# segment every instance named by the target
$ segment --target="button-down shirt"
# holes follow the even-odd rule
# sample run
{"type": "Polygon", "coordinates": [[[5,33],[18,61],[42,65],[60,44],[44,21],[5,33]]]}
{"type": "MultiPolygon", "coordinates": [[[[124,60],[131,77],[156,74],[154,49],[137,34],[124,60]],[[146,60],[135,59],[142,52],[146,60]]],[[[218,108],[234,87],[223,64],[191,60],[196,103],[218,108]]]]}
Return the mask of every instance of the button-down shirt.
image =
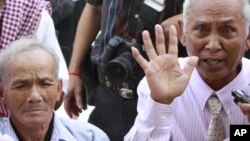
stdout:
{"type": "MultiPolygon", "coordinates": [[[[246,93],[250,93],[250,61],[246,59],[242,59],[242,68],[239,74],[228,84],[221,89],[217,91],[215,91],[208,86],[202,79],[196,70],[193,71],[191,78],[187,87],[182,95],[178,97],[169,105],[158,103],[153,100],[150,95],[150,90],[147,82],[145,78],[141,81],[138,87],[138,93],[139,99],[137,107],[138,115],[134,125],[128,134],[126,135],[125,140],[138,140],[145,141],[143,140],[172,141],[203,141],[205,138],[209,123],[212,113],[209,109],[206,103],[209,97],[215,92],[222,104],[223,108],[220,114],[225,130],[227,139],[230,135],[230,125],[235,124],[249,124],[245,115],[241,112],[239,107],[234,103],[233,98],[231,94],[232,89],[236,88],[245,91],[246,93]]],[[[182,68],[187,60],[187,58],[183,59],[179,59],[180,65],[182,68]]]]}
{"type": "MultiPolygon", "coordinates": [[[[54,123],[53,128],[52,135],[50,140],[53,141],[98,141],[109,141],[108,137],[107,136],[103,131],[91,124],[75,120],[62,118],[55,115],[54,118],[54,123]]],[[[2,134],[6,134],[13,138],[16,141],[18,141],[18,139],[8,118],[0,121],[2,122],[2,121],[6,124],[3,126],[1,126],[0,131],[2,134]]]]}

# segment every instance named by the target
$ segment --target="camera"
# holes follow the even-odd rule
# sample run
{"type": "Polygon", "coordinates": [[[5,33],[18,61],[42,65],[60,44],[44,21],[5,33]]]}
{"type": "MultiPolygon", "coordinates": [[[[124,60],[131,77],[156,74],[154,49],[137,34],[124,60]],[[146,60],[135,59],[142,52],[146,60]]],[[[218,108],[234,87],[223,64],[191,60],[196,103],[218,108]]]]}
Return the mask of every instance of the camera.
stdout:
{"type": "Polygon", "coordinates": [[[111,81],[119,83],[125,82],[132,83],[136,80],[141,79],[144,75],[144,74],[141,68],[137,63],[133,57],[131,51],[131,47],[133,46],[137,48],[144,57],[146,57],[146,55],[143,46],[135,40],[129,41],[123,38],[118,36],[113,36],[115,37],[111,38],[108,45],[101,56],[99,61],[98,61],[105,74],[111,81]]]}
{"type": "Polygon", "coordinates": [[[137,85],[144,75],[144,73],[142,69],[132,56],[131,49],[132,46],[136,47],[139,51],[143,57],[147,59],[147,57],[142,41],[142,37],[141,35],[143,30],[148,30],[150,33],[152,38],[154,38],[154,28],[155,24],[160,23],[163,19],[164,16],[165,0],[144,0],[141,6],[138,19],[136,21],[136,25],[137,25],[134,39],[128,39],[122,35],[112,37],[109,41],[108,45],[105,47],[104,51],[98,59],[98,63],[100,67],[107,77],[113,82],[122,84],[121,83],[125,82],[133,85],[137,85]]]}
{"type": "Polygon", "coordinates": [[[235,89],[236,90],[232,90],[232,94],[234,97],[234,101],[237,105],[238,102],[246,103],[250,103],[250,96],[245,93],[244,91],[235,89]]]}

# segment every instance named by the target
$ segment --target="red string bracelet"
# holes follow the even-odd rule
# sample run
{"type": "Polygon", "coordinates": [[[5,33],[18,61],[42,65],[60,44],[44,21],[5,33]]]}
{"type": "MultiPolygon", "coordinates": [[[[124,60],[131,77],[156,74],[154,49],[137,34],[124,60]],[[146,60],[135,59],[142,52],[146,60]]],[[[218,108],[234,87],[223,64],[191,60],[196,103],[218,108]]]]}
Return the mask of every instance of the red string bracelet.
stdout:
{"type": "Polygon", "coordinates": [[[69,75],[79,76],[77,77],[82,78],[80,73],[78,72],[69,72],[69,75]]]}

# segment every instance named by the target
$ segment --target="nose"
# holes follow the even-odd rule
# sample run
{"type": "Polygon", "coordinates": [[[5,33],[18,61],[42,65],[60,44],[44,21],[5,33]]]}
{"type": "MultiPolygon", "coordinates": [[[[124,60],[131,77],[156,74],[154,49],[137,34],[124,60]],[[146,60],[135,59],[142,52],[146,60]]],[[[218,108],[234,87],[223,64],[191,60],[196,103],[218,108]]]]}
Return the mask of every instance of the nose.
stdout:
{"type": "Polygon", "coordinates": [[[31,90],[30,94],[28,98],[28,102],[31,103],[38,103],[42,101],[42,98],[41,93],[42,95],[41,91],[42,93],[41,89],[36,86],[33,86],[31,90]]]}
{"type": "Polygon", "coordinates": [[[211,35],[208,37],[208,41],[205,47],[205,49],[211,51],[212,52],[216,52],[222,49],[220,42],[220,40],[218,36],[216,35],[211,35]]]}

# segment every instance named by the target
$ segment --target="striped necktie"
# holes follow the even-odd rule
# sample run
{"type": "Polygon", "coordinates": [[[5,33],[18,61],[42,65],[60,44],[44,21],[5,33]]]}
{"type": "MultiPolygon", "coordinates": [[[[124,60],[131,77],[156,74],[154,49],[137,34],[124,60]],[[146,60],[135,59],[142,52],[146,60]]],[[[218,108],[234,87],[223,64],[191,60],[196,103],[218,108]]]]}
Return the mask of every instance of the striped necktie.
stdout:
{"type": "Polygon", "coordinates": [[[218,98],[214,96],[213,96],[208,99],[208,104],[213,113],[209,124],[208,130],[207,132],[205,141],[222,141],[224,138],[224,129],[221,118],[220,119],[219,113],[221,109],[222,105],[218,98]]]}

